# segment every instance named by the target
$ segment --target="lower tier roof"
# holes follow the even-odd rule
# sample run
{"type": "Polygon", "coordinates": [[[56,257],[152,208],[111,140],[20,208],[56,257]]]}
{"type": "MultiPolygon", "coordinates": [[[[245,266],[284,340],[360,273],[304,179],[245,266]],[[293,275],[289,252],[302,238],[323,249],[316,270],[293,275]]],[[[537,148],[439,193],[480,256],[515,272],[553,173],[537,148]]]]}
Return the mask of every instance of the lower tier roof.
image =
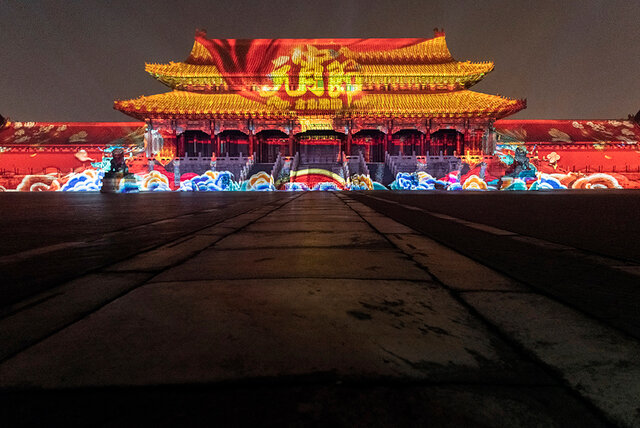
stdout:
{"type": "Polygon", "coordinates": [[[366,94],[354,99],[349,106],[345,106],[340,98],[321,98],[297,99],[292,107],[288,102],[275,97],[254,99],[237,94],[204,94],[181,91],[176,91],[115,102],[113,107],[137,119],[158,118],[191,118],[240,117],[287,117],[292,118],[311,114],[344,117],[375,116],[438,117],[490,117],[498,119],[514,113],[526,107],[526,101],[485,94],[466,90],[452,92],[424,94],[391,93],[387,94],[366,94]]]}

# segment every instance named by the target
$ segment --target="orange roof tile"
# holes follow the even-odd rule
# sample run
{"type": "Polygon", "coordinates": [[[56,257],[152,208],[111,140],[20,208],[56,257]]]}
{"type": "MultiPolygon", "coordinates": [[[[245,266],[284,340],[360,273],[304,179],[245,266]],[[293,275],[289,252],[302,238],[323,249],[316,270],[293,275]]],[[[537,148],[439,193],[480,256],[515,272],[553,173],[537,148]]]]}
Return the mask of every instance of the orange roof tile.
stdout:
{"type": "MultiPolygon", "coordinates": [[[[494,66],[492,62],[454,62],[435,64],[371,64],[361,65],[359,73],[362,77],[364,86],[392,85],[411,86],[419,85],[421,89],[429,90],[458,89],[468,88],[483,78],[488,72],[492,71],[494,66]]],[[[194,64],[170,62],[169,64],[146,64],[145,70],[161,82],[174,89],[203,92],[226,91],[230,89],[223,76],[215,65],[198,65],[194,64]]],[[[252,83],[259,86],[272,83],[268,76],[247,76],[252,83]]]]}
{"type": "Polygon", "coordinates": [[[208,118],[223,116],[249,117],[254,116],[282,116],[293,117],[311,113],[349,117],[362,116],[394,116],[439,117],[468,117],[479,116],[500,118],[518,111],[525,107],[526,101],[507,98],[464,90],[454,92],[427,94],[368,94],[355,99],[350,106],[343,106],[341,99],[318,98],[298,99],[293,107],[286,102],[272,97],[265,103],[253,100],[237,94],[201,94],[182,91],[176,91],[129,100],[115,102],[114,108],[139,119],[164,117],[168,118],[179,117],[208,118]]]}
{"type": "MultiPolygon", "coordinates": [[[[193,64],[215,64],[214,59],[216,47],[222,47],[228,51],[234,50],[245,54],[250,51],[264,52],[269,51],[282,53],[291,52],[298,48],[309,46],[318,49],[330,49],[361,64],[370,63],[441,63],[454,61],[447,46],[444,33],[438,32],[435,38],[359,38],[275,39],[210,39],[206,37],[206,32],[197,31],[191,53],[185,62],[193,64]]],[[[265,58],[256,57],[248,59],[260,61],[265,58]]]]}

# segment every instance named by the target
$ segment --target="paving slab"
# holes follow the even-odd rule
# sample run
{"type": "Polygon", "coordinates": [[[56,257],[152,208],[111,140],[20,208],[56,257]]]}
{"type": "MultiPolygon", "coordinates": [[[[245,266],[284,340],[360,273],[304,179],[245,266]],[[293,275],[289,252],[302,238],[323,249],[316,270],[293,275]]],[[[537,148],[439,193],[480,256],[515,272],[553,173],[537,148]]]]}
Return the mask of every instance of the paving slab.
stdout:
{"type": "Polygon", "coordinates": [[[309,193],[304,193],[298,198],[293,201],[291,205],[319,206],[338,205],[342,201],[333,194],[309,193]]]}
{"type": "Polygon", "coordinates": [[[313,221],[299,222],[290,222],[283,218],[280,222],[268,222],[258,221],[248,226],[245,230],[252,232],[278,232],[315,231],[319,232],[326,231],[341,231],[345,232],[368,231],[374,231],[369,225],[361,220],[358,222],[333,222],[333,223],[313,221]]]}
{"type": "Polygon", "coordinates": [[[90,313],[107,302],[140,285],[151,278],[152,274],[138,273],[99,273],[84,276],[14,305],[4,308],[0,325],[0,362],[7,357],[90,313]]]}
{"type": "Polygon", "coordinates": [[[495,290],[530,291],[529,287],[474,261],[469,258],[422,235],[414,234],[388,234],[387,238],[405,253],[409,255],[418,263],[425,267],[443,283],[456,290],[495,290]]]}
{"type": "Polygon", "coordinates": [[[620,270],[627,273],[638,276],[640,276],[640,266],[609,266],[613,269],[620,270]]]}
{"type": "Polygon", "coordinates": [[[375,249],[391,248],[390,243],[379,234],[372,231],[368,232],[291,232],[287,233],[277,232],[241,232],[229,235],[215,244],[215,249],[241,249],[264,248],[317,247],[368,247],[375,249]]]}
{"type": "Polygon", "coordinates": [[[162,246],[154,250],[143,253],[133,257],[125,261],[112,265],[104,270],[109,271],[159,271],[185,260],[213,244],[220,239],[220,235],[190,235],[173,242],[162,246]]]}
{"type": "Polygon", "coordinates": [[[221,227],[232,228],[236,228],[237,229],[242,228],[251,223],[265,216],[265,213],[247,213],[232,218],[224,221],[217,225],[221,227]]]}
{"type": "Polygon", "coordinates": [[[510,238],[518,241],[537,246],[546,250],[576,250],[572,247],[568,246],[536,238],[528,236],[517,235],[510,238]]]}
{"type": "Polygon", "coordinates": [[[215,226],[208,227],[195,232],[196,235],[211,235],[222,236],[227,235],[236,231],[240,228],[238,227],[232,227],[228,226],[214,225],[215,226]]]}
{"type": "Polygon", "coordinates": [[[427,282],[299,279],[293,280],[262,280],[153,283],[138,288],[87,317],[0,364],[0,387],[33,387],[58,388],[121,385],[197,384],[233,380],[316,375],[347,379],[419,379],[442,382],[539,384],[549,380],[532,365],[521,361],[443,288],[427,282]]]}
{"type": "Polygon", "coordinates": [[[333,194],[324,194],[324,195],[316,193],[304,193],[298,198],[289,205],[309,206],[337,206],[343,202],[333,194]]]}
{"type": "Polygon", "coordinates": [[[315,213],[334,213],[338,210],[344,210],[345,205],[341,203],[341,205],[317,206],[311,207],[296,205],[298,204],[291,202],[293,203],[278,208],[277,212],[283,212],[295,214],[306,213],[312,212],[315,213]]]}
{"type": "Polygon", "coordinates": [[[251,250],[208,249],[182,264],[159,274],[156,278],[161,281],[182,281],[209,279],[291,278],[313,277],[319,278],[405,279],[410,280],[428,280],[432,278],[405,255],[396,250],[375,250],[356,248],[351,249],[341,248],[302,248],[257,249],[251,250]]]}
{"type": "Polygon", "coordinates": [[[343,213],[347,214],[353,212],[344,203],[340,202],[334,205],[330,204],[318,206],[311,206],[300,204],[294,202],[277,210],[279,212],[294,214],[302,214],[315,213],[330,214],[343,213]]]}
{"type": "Polygon", "coordinates": [[[341,210],[334,210],[330,212],[317,212],[314,210],[305,212],[301,212],[293,214],[278,210],[260,219],[260,222],[362,222],[362,218],[352,211],[345,208],[341,210]]]}
{"type": "Polygon", "coordinates": [[[574,397],[557,387],[526,387],[467,385],[447,385],[443,386],[402,384],[320,384],[278,385],[268,384],[184,387],[93,388],[66,390],[15,391],[0,395],[0,410],[7,426],[94,426],[98,420],[102,426],[267,426],[405,427],[428,426],[451,428],[470,427],[570,427],[593,428],[607,426],[574,397]]]}
{"type": "Polygon", "coordinates": [[[375,229],[384,234],[393,233],[406,233],[415,234],[416,231],[390,218],[380,214],[362,214],[363,219],[371,224],[375,229]]]}
{"type": "Polygon", "coordinates": [[[295,201],[281,207],[277,209],[280,211],[289,211],[295,213],[312,211],[313,212],[335,212],[336,209],[342,209],[345,207],[344,203],[340,202],[333,204],[311,205],[313,206],[302,204],[297,201],[295,201]]]}
{"type": "Polygon", "coordinates": [[[347,206],[361,214],[377,214],[377,211],[359,202],[351,201],[346,201],[347,206]]]}
{"type": "Polygon", "coordinates": [[[281,208],[287,210],[299,210],[303,209],[312,212],[318,210],[343,210],[346,208],[345,204],[340,201],[337,201],[333,203],[327,203],[307,204],[303,202],[299,201],[294,201],[289,204],[281,208]]]}
{"type": "MultiPolygon", "coordinates": [[[[401,206],[385,203],[358,194],[351,196],[361,198],[384,213],[411,225],[417,230],[466,254],[478,261],[519,281],[556,298],[640,339],[640,296],[637,276],[602,265],[590,258],[578,257],[569,250],[550,250],[505,236],[496,235],[461,226],[456,222],[444,220],[431,216],[427,221],[419,214],[404,210],[401,206]]],[[[545,232],[537,232],[530,224],[518,227],[518,221],[522,224],[522,215],[507,216],[487,201],[496,196],[487,196],[487,200],[477,197],[449,197],[458,201],[459,217],[472,215],[487,225],[505,220],[505,227],[516,232],[523,232],[533,236],[543,233],[564,245],[581,240],[580,248],[591,249],[598,254],[616,254],[623,247],[628,254],[620,259],[633,261],[634,255],[630,248],[639,243],[628,237],[635,236],[627,230],[620,230],[618,235],[601,239],[603,252],[597,250],[596,238],[591,237],[584,241],[573,232],[567,235],[563,228],[575,228],[576,219],[591,224],[593,215],[585,216],[572,206],[570,201],[579,201],[567,195],[559,198],[565,205],[564,209],[555,212],[572,212],[563,217],[562,221],[554,225],[555,216],[550,216],[548,207],[538,216],[547,220],[529,217],[544,226],[545,232]],[[618,239],[618,250],[612,247],[611,242],[618,239]],[[492,213],[493,222],[487,218],[488,211],[492,213]],[[460,201],[466,201],[469,205],[461,205],[460,201]],[[563,236],[568,240],[558,239],[563,236]]],[[[514,204],[519,205],[522,212],[528,211],[528,202],[518,196],[503,196],[496,199],[493,203],[505,202],[512,211],[514,204]]],[[[628,219],[618,221],[617,226],[611,226],[611,222],[592,224],[600,233],[610,227],[621,227],[632,222],[628,219]]],[[[606,203],[592,192],[593,199],[589,200],[589,213],[598,212],[597,200],[606,203]]],[[[420,204],[435,206],[439,198],[431,195],[420,204]]],[[[537,199],[541,202],[558,197],[543,193],[539,197],[525,199],[537,199]]],[[[590,236],[589,228],[581,227],[581,236],[590,236]]],[[[621,194],[606,202],[617,203],[618,198],[624,199],[621,194]]],[[[399,197],[403,194],[387,192],[389,198],[399,197]]]]}
{"type": "Polygon", "coordinates": [[[463,298],[479,312],[541,360],[555,369],[574,389],[601,409],[617,424],[625,426],[640,426],[640,345],[637,341],[582,314],[546,297],[536,294],[475,292],[463,294],[463,298]]]}

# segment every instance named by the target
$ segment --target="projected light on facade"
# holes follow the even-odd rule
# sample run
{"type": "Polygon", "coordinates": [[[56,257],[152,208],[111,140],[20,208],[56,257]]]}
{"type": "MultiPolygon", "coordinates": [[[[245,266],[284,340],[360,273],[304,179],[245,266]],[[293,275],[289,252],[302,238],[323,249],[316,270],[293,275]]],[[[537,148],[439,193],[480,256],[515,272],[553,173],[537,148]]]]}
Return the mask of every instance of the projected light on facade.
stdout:
{"type": "Polygon", "coordinates": [[[375,39],[209,39],[204,31],[197,31],[191,52],[185,61],[146,65],[146,71],[170,88],[169,92],[114,102],[115,108],[142,122],[115,124],[57,124],[8,122],[0,134],[0,185],[9,190],[96,190],[109,172],[111,154],[116,148],[124,151],[128,177],[111,180],[116,191],[340,190],[389,189],[436,190],[521,190],[579,188],[640,188],[640,160],[637,149],[640,130],[637,120],[599,121],[523,121],[503,119],[526,107],[525,101],[468,90],[495,68],[492,62],[456,61],[447,48],[444,31],[436,30],[433,38],[375,39]]]}

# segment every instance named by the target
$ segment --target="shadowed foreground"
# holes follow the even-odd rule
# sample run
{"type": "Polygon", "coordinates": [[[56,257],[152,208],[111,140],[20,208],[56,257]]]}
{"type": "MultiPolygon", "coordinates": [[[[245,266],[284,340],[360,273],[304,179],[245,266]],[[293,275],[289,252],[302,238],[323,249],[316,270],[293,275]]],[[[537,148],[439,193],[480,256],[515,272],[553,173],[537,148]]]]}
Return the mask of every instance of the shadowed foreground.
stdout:
{"type": "MultiPolygon", "coordinates": [[[[631,309],[637,300],[637,259],[632,255],[621,260],[615,252],[583,244],[572,239],[572,230],[556,222],[552,241],[532,226],[517,229],[513,223],[492,224],[481,208],[457,214],[455,205],[481,207],[485,200],[474,195],[444,200],[440,194],[357,193],[142,195],[29,196],[11,195],[15,207],[32,206],[21,223],[17,208],[4,218],[7,240],[0,264],[4,276],[0,325],[0,378],[2,419],[24,425],[58,422],[70,425],[166,425],[204,423],[276,425],[457,426],[632,426],[640,424],[640,346],[633,330],[639,320],[631,309]],[[56,208],[46,217],[38,204],[56,208]]],[[[629,204],[638,198],[630,192],[629,204]]]]}

